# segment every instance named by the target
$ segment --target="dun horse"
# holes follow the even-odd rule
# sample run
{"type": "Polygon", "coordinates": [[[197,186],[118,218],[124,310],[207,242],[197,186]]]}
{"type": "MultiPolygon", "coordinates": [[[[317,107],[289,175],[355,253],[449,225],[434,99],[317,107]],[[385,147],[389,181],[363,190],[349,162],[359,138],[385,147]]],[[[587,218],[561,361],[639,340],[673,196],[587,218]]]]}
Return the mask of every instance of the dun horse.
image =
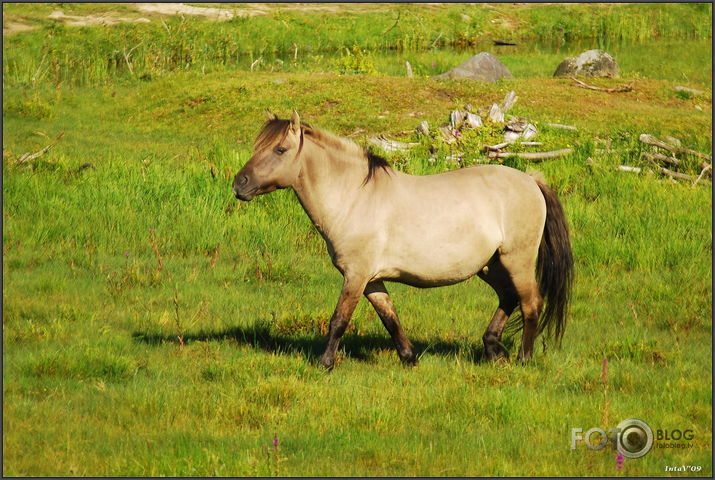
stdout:
{"type": "Polygon", "coordinates": [[[253,156],[235,176],[232,188],[237,199],[245,201],[280,188],[292,188],[304,209],[324,239],[333,263],[344,277],[341,293],[330,322],[328,344],[319,362],[328,369],[333,368],[339,343],[362,294],[371,303],[394,341],[400,359],[407,364],[417,363],[412,345],[403,332],[384,281],[398,282],[421,288],[443,286],[461,282],[476,274],[495,290],[499,304],[483,337],[486,358],[495,360],[508,356],[500,338],[510,315],[519,305],[523,322],[523,332],[518,358],[525,361],[532,357],[534,340],[544,329],[560,341],[564,331],[573,273],[573,263],[567,223],[560,203],[551,189],[523,172],[505,166],[483,165],[424,176],[412,176],[393,170],[384,159],[368,153],[352,142],[302,123],[296,111],[290,120],[278,119],[267,110],[267,122],[255,142],[253,156]]]}

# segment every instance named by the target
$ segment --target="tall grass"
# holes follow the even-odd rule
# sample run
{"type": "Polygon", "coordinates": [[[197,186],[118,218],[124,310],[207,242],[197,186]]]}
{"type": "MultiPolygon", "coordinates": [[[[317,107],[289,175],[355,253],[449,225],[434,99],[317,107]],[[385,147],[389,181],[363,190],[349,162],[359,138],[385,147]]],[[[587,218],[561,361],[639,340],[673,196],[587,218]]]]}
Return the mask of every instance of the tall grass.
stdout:
{"type": "Polygon", "coordinates": [[[472,47],[495,38],[554,43],[592,39],[605,48],[616,42],[639,42],[668,39],[711,39],[711,5],[658,4],[622,6],[562,5],[509,9],[501,6],[495,11],[476,5],[452,5],[437,9],[414,5],[398,5],[386,7],[386,12],[318,16],[275,9],[269,16],[235,17],[225,23],[173,17],[146,24],[121,24],[105,29],[65,27],[56,23],[46,25],[39,30],[5,38],[4,46],[3,81],[5,85],[33,85],[44,82],[78,85],[103,85],[118,78],[150,80],[169,72],[185,70],[205,72],[232,68],[285,69],[299,59],[318,65],[323,58],[354,47],[373,51],[424,52],[443,47],[472,47]],[[506,18],[507,22],[490,22],[506,18]]]}
{"type": "Polygon", "coordinates": [[[679,39],[706,39],[712,37],[712,29],[710,24],[712,17],[712,6],[708,4],[693,4],[622,5],[616,4],[602,4],[580,5],[574,4],[554,5],[550,8],[533,8],[518,10],[517,15],[520,22],[527,25],[528,37],[551,42],[558,41],[562,42],[583,39],[596,39],[603,48],[608,48],[611,43],[620,41],[641,42],[650,40],[679,39]]]}

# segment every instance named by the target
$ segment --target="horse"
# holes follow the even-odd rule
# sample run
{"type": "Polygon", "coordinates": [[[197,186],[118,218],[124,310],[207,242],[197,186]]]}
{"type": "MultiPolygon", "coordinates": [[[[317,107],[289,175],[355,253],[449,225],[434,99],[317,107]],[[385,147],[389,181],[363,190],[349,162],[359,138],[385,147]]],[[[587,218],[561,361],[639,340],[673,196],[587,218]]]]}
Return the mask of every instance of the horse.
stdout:
{"type": "Polygon", "coordinates": [[[233,179],[233,194],[243,202],[278,189],[291,188],[325,243],[333,264],[344,277],[341,292],[330,321],[327,346],[318,364],[330,370],[334,367],[337,349],[361,295],[368,299],[391,336],[401,361],[409,366],[418,363],[412,345],[404,333],[384,282],[397,282],[420,288],[447,286],[478,276],[496,292],[499,303],[482,338],[486,359],[493,361],[509,359],[501,339],[505,326],[515,308],[520,306],[522,337],[517,359],[522,362],[532,359],[534,339],[544,331],[561,345],[573,280],[573,260],[567,222],[557,195],[541,181],[516,169],[500,165],[480,165],[416,177],[394,170],[384,158],[368,152],[352,141],[302,122],[295,110],[290,120],[280,119],[266,109],[266,121],[254,144],[254,153],[233,179]]]}

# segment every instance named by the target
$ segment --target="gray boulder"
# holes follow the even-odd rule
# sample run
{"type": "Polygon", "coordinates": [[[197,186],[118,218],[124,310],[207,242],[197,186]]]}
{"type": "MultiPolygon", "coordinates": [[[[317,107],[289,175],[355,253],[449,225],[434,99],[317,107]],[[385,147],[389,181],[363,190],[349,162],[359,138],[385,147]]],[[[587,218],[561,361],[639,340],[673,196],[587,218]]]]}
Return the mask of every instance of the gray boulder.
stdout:
{"type": "Polygon", "coordinates": [[[432,78],[441,79],[458,79],[462,78],[484,82],[495,82],[503,78],[514,78],[508,70],[494,55],[486,52],[481,52],[454,68],[432,78]]]}
{"type": "Polygon", "coordinates": [[[619,68],[614,58],[605,51],[595,49],[586,51],[578,56],[565,59],[557,68],[553,77],[572,76],[610,77],[614,78],[619,76],[619,68]]]}

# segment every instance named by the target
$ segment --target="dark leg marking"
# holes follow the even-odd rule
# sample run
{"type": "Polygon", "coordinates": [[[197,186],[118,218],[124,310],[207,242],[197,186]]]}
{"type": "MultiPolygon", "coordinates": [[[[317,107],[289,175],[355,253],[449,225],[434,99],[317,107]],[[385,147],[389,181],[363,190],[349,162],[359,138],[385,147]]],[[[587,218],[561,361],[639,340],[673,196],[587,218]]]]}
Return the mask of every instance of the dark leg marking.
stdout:
{"type": "Polygon", "coordinates": [[[488,264],[486,269],[478,273],[479,277],[481,278],[494,289],[499,299],[499,305],[494,313],[490,323],[482,337],[485,349],[485,355],[488,361],[495,361],[507,358],[508,354],[501,341],[503,331],[509,317],[518,304],[518,297],[509,273],[502,264],[497,253],[488,264]]]}
{"type": "Polygon", "coordinates": [[[405,335],[399,322],[398,316],[391,299],[382,280],[368,283],[363,293],[370,302],[378,314],[383,324],[391,336],[395,345],[398,354],[403,363],[413,365],[417,363],[417,359],[413,352],[413,346],[405,335]]]}
{"type": "Polygon", "coordinates": [[[365,280],[359,280],[345,276],[341,293],[330,323],[327,347],[319,362],[324,367],[328,370],[332,370],[340,340],[345,331],[366,284],[365,280]]]}

